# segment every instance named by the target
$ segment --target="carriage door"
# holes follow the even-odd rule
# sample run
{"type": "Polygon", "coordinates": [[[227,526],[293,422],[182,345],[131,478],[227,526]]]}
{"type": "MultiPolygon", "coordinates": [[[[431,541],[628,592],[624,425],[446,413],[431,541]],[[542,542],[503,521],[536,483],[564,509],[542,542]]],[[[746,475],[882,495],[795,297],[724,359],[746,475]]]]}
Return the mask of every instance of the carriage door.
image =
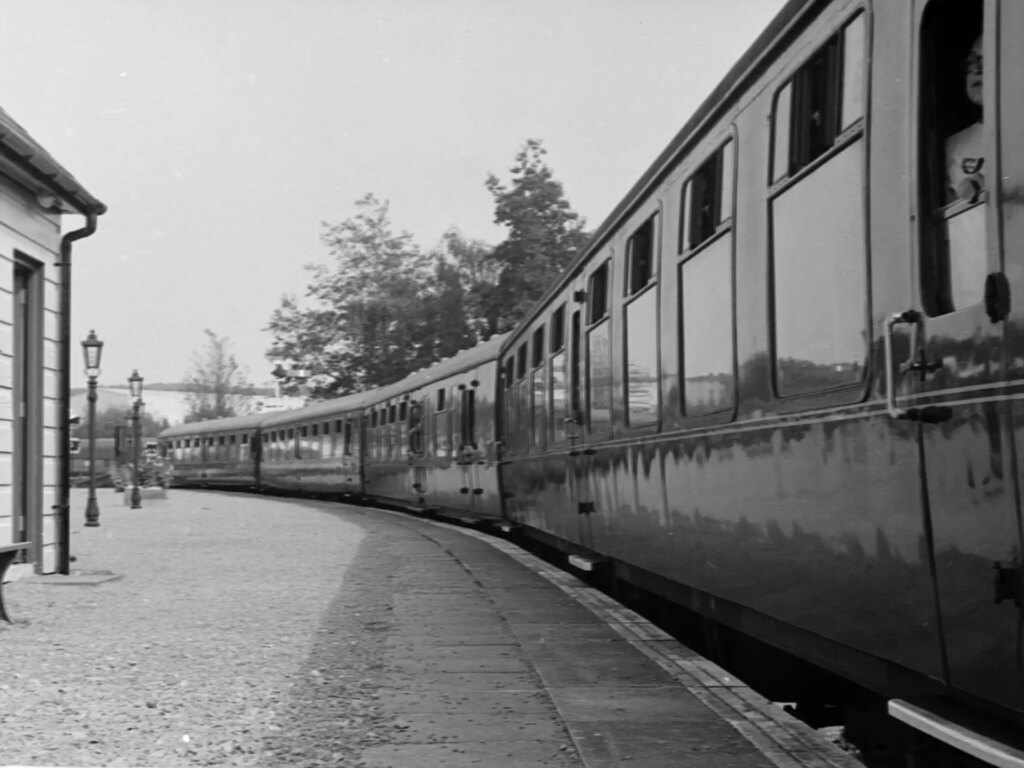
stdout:
{"type": "Polygon", "coordinates": [[[611,404],[611,376],[609,299],[610,283],[609,277],[610,263],[609,258],[593,270],[587,279],[585,291],[576,291],[573,298],[582,299],[582,309],[574,312],[571,318],[568,380],[570,414],[567,421],[567,438],[569,442],[568,478],[572,505],[577,514],[580,545],[593,548],[593,516],[602,512],[597,507],[591,475],[593,468],[594,444],[607,435],[610,428],[611,404]]]}
{"type": "Polygon", "coordinates": [[[259,488],[261,484],[260,473],[261,469],[263,448],[262,435],[258,429],[248,436],[243,436],[243,438],[248,438],[251,466],[251,473],[254,479],[255,487],[259,488]]]}
{"type": "MultiPolygon", "coordinates": [[[[1011,313],[1007,275],[1015,275],[1016,297],[1024,297],[1021,273],[1024,239],[1005,252],[1015,263],[1004,263],[1000,226],[1001,178],[1008,179],[996,146],[1000,86],[996,54],[999,25],[996,2],[935,0],[918,5],[917,97],[916,222],[917,307],[889,319],[887,339],[892,339],[893,325],[906,324],[915,340],[909,359],[892,361],[893,372],[914,394],[898,407],[890,400],[890,415],[916,424],[924,534],[929,543],[948,680],[953,687],[982,694],[1021,707],[1024,703],[1024,677],[1020,668],[1019,601],[1021,539],[1013,425],[1013,402],[1007,395],[1008,378],[1023,380],[1022,365],[1007,349],[1008,328],[1020,328],[1022,318],[1019,298],[1011,313]]],[[[1017,39],[1002,42],[1014,64],[1003,72],[1023,72],[1024,14],[1018,5],[1006,3],[1003,15],[1016,17],[1017,39]]],[[[1001,155],[1019,166],[1012,178],[1021,179],[1020,148],[1001,155]]],[[[1018,127],[1003,133],[1004,141],[1021,142],[1018,127]]],[[[1020,193],[1010,205],[1019,213],[1020,193]]],[[[1014,93],[1019,118],[1021,97],[1014,93]]]]}
{"type": "Polygon", "coordinates": [[[471,498],[474,485],[472,474],[473,463],[471,458],[472,450],[470,446],[471,440],[467,435],[466,423],[467,419],[466,406],[466,387],[463,382],[451,389],[452,400],[451,405],[452,431],[452,455],[458,468],[459,498],[454,503],[461,509],[470,510],[472,506],[471,498]]]}
{"type": "Polygon", "coordinates": [[[482,488],[480,480],[480,461],[482,457],[476,433],[476,394],[475,385],[477,381],[474,374],[466,374],[473,380],[473,386],[462,383],[458,385],[457,423],[459,430],[457,455],[461,478],[460,493],[465,495],[465,507],[474,514],[480,514],[482,488]]]}

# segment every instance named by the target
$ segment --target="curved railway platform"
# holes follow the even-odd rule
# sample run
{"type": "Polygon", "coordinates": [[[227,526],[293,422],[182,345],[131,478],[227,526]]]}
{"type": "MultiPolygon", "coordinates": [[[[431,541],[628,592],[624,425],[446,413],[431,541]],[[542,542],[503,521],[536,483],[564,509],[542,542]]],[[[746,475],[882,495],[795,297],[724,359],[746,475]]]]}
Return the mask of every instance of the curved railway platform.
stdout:
{"type": "Polygon", "coordinates": [[[5,734],[0,766],[338,765],[383,768],[574,766],[724,766],[739,768],[854,767],[860,763],[829,741],[602,593],[502,539],[444,523],[341,504],[174,490],[167,500],[148,500],[141,511],[123,507],[113,492],[101,494],[101,527],[74,529],[75,570],[71,576],[28,577],[6,586],[14,624],[0,629],[8,670],[0,684],[5,734]]]}

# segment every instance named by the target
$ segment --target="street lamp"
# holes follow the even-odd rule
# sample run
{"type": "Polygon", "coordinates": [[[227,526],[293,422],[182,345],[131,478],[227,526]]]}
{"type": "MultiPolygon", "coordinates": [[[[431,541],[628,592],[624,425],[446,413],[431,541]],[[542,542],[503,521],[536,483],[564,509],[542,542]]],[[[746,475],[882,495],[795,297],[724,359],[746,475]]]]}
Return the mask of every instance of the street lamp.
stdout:
{"type": "Polygon", "coordinates": [[[85,526],[90,527],[99,527],[99,510],[96,498],[95,485],[95,465],[96,459],[95,436],[95,417],[97,396],[96,392],[97,378],[100,373],[100,365],[103,343],[96,335],[94,330],[90,330],[87,339],[81,342],[85,365],[85,372],[88,378],[89,430],[89,493],[85,515],[86,519],[85,526]]]}
{"type": "Polygon", "coordinates": [[[141,425],[140,420],[140,409],[143,404],[142,397],[143,377],[134,369],[132,375],[128,378],[132,403],[133,435],[133,487],[131,492],[130,509],[141,509],[141,495],[139,485],[139,449],[141,425]]]}

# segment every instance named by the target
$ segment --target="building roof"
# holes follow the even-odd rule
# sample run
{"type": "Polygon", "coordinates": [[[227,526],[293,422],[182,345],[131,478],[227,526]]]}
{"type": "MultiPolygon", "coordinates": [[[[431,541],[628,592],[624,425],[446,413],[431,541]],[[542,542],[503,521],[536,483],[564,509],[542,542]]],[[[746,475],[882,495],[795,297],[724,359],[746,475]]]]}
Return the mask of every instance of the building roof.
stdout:
{"type": "Polygon", "coordinates": [[[92,195],[12,118],[7,112],[0,108],[0,170],[39,195],[50,195],[57,199],[53,204],[45,207],[58,209],[62,212],[100,215],[107,211],[106,205],[92,195]]]}

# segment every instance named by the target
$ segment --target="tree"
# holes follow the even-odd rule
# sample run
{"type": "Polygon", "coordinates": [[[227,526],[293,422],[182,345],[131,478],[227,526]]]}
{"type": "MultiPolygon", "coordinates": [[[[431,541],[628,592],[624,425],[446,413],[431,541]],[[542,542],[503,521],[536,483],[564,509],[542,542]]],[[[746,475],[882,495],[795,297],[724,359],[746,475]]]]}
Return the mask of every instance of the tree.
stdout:
{"type": "Polygon", "coordinates": [[[495,248],[479,240],[466,239],[457,228],[451,228],[443,236],[441,245],[437,252],[437,258],[445,263],[449,271],[458,282],[459,294],[458,307],[462,310],[467,332],[472,335],[472,341],[484,340],[494,334],[493,325],[489,318],[493,312],[492,299],[500,278],[499,264],[491,257],[495,248]]]}
{"type": "MultiPolygon", "coordinates": [[[[443,259],[422,253],[407,232],[395,233],[390,222],[389,204],[369,193],[356,203],[356,215],[334,225],[325,224],[321,237],[333,260],[330,265],[318,264],[305,265],[313,277],[307,289],[304,303],[285,295],[266,328],[275,336],[268,358],[310,371],[309,388],[312,396],[328,396],[395,382],[414,371],[464,347],[472,339],[461,312],[460,286],[457,275],[443,259]]],[[[294,382],[285,382],[285,390],[294,389],[294,382]]]]}
{"type": "Polygon", "coordinates": [[[253,389],[246,379],[230,349],[230,340],[225,336],[219,336],[209,329],[204,329],[206,345],[203,351],[194,354],[192,371],[185,377],[191,386],[191,391],[184,397],[187,410],[184,419],[185,423],[237,415],[242,410],[246,395],[250,395],[253,389]]]}
{"type": "MultiPolygon", "coordinates": [[[[123,407],[112,406],[96,413],[95,422],[95,437],[100,438],[112,438],[115,434],[115,427],[128,427],[132,410],[129,406],[123,407]]],[[[171,425],[166,418],[157,418],[142,410],[140,414],[140,430],[142,435],[151,437],[156,435],[171,425]]],[[[76,434],[83,442],[87,441],[89,433],[88,420],[86,416],[76,430],[76,434]]]]}
{"type": "Polygon", "coordinates": [[[495,222],[508,228],[508,237],[490,253],[490,271],[498,275],[497,282],[480,284],[477,301],[484,310],[485,337],[511,328],[583,249],[590,236],[584,231],[585,222],[571,207],[565,197],[563,188],[544,161],[546,151],[539,140],[529,139],[516,157],[509,186],[505,186],[491,173],[485,185],[495,198],[495,222]]]}

